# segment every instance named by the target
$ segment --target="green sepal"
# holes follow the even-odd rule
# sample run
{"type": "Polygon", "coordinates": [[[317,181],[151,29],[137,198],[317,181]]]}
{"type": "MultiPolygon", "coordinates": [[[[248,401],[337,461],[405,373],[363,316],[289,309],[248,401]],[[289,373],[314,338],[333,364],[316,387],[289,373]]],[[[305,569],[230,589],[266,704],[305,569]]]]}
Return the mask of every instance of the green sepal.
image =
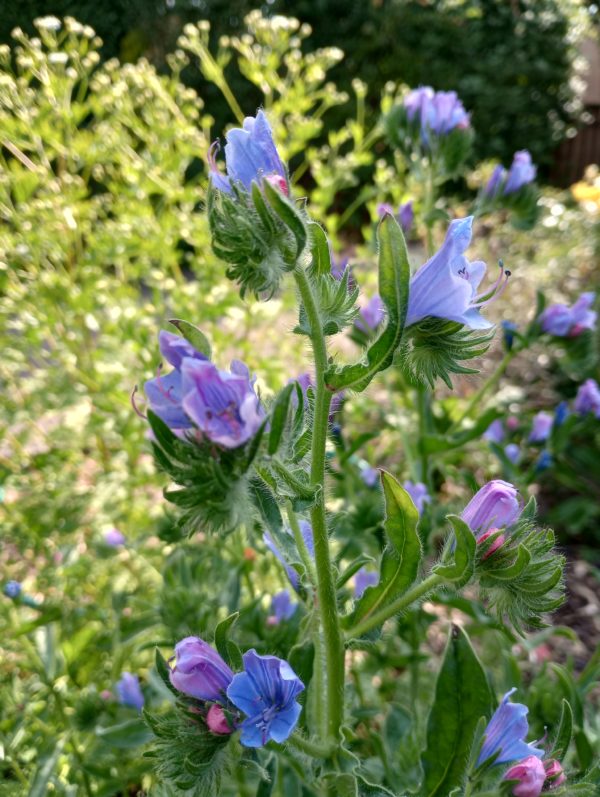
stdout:
{"type": "Polygon", "coordinates": [[[447,519],[453,527],[455,539],[455,548],[453,554],[453,560],[450,564],[441,563],[434,566],[432,570],[439,576],[452,583],[455,588],[459,588],[465,585],[472,578],[474,571],[476,547],[475,536],[467,524],[459,517],[455,515],[448,515],[447,519]]]}
{"type": "Polygon", "coordinates": [[[293,202],[292,202],[266,180],[262,180],[262,188],[271,207],[283,223],[291,232],[294,237],[296,244],[296,249],[293,260],[289,265],[293,268],[300,257],[306,245],[308,236],[305,220],[293,202]]]}
{"type": "Polygon", "coordinates": [[[567,700],[563,699],[559,725],[548,758],[562,761],[567,753],[571,740],[573,729],[573,712],[567,700]]]}
{"type": "Polygon", "coordinates": [[[292,383],[285,386],[279,393],[271,410],[270,427],[268,442],[268,455],[273,456],[278,450],[287,420],[292,391],[294,390],[294,384],[292,383]]]}
{"type": "Polygon", "coordinates": [[[230,647],[228,637],[230,629],[235,623],[239,617],[239,612],[236,611],[231,614],[216,626],[214,642],[218,652],[229,666],[233,666],[233,663],[230,658],[230,647]]]}
{"type": "Polygon", "coordinates": [[[384,532],[388,543],[381,557],[379,583],[368,587],[356,603],[352,614],[343,619],[346,627],[351,627],[362,621],[406,591],[414,582],[418,574],[422,553],[418,530],[419,514],[410,496],[391,474],[382,470],[381,475],[385,504],[384,532]]]}
{"type": "Polygon", "coordinates": [[[425,776],[422,791],[423,797],[447,797],[455,788],[463,787],[466,777],[468,763],[472,753],[473,740],[482,717],[490,717],[493,709],[493,697],[483,668],[465,632],[457,626],[452,626],[443,661],[436,684],[434,702],[428,719],[426,748],[422,755],[422,764],[425,776]]]}
{"type": "MultiPolygon", "coordinates": [[[[495,568],[486,572],[486,579],[489,579],[492,584],[495,581],[511,581],[519,576],[529,564],[531,560],[531,555],[526,547],[520,544],[517,550],[517,555],[515,561],[511,564],[501,568],[495,568]]],[[[497,535],[492,535],[485,543],[491,543],[497,535]]],[[[485,554],[485,549],[482,545],[482,554],[485,554]]]]}
{"type": "Polygon", "coordinates": [[[183,337],[198,351],[206,356],[210,361],[212,353],[211,345],[208,339],[200,329],[191,323],[181,319],[170,319],[169,323],[176,327],[183,337]]]}
{"type": "Polygon", "coordinates": [[[328,241],[325,232],[319,224],[311,220],[307,225],[311,243],[311,261],[310,272],[313,277],[328,276],[331,274],[331,256],[328,241]]]}
{"type": "Polygon", "coordinates": [[[386,215],[379,225],[378,232],[379,254],[379,293],[387,311],[387,319],[384,329],[367,350],[363,361],[340,368],[331,368],[326,372],[325,381],[329,390],[336,391],[349,389],[361,392],[366,388],[377,373],[389,367],[392,363],[401,340],[408,307],[410,268],[406,244],[400,225],[391,215],[386,215]]]}
{"type": "Polygon", "coordinates": [[[283,528],[283,519],[278,505],[271,490],[263,480],[257,477],[250,478],[250,494],[253,502],[266,528],[272,533],[277,533],[283,528]]]}

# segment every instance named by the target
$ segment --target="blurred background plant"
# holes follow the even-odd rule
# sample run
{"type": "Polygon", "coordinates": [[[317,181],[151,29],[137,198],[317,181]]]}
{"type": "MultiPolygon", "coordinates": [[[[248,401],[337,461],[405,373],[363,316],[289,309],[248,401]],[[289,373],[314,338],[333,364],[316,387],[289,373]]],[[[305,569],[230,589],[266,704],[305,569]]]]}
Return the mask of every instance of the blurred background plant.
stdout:
{"type": "MultiPolygon", "coordinates": [[[[202,634],[243,601],[240,633],[248,646],[285,652],[287,625],[269,627],[270,596],[287,583],[275,560],[242,531],[221,546],[199,534],[186,543],[160,495],[164,481],[151,464],[144,426],[130,405],[134,384],[156,371],[156,332],[175,316],[202,324],[223,364],[234,354],[248,363],[265,398],[306,369],[304,347],[283,333],[295,323],[285,291],[269,304],[248,300],[242,306],[211,252],[204,208],[207,150],[213,136],[263,105],[296,184],[369,297],[375,290],[372,238],[379,204],[414,202],[411,255],[414,266],[424,262],[426,230],[439,245],[447,217],[467,214],[498,161],[508,167],[516,150],[528,148],[546,175],[557,142],[579,118],[576,44],[593,19],[580,2],[466,2],[297,3],[297,20],[250,11],[254,3],[57,3],[26,2],[0,11],[0,221],[1,415],[2,579],[21,582],[24,595],[0,604],[0,631],[6,651],[0,670],[0,731],[4,748],[0,794],[116,794],[151,786],[151,767],[139,754],[149,736],[134,705],[122,705],[116,685],[125,671],[139,675],[148,705],[169,698],[152,665],[154,645],[168,646],[187,633],[202,634]],[[423,164],[388,140],[382,119],[420,82],[459,92],[477,136],[461,169],[428,197],[418,174],[423,164]],[[116,526],[125,537],[121,544],[109,536],[116,526]],[[33,17],[49,12],[74,18],[33,17]]],[[[539,496],[543,519],[554,526],[572,558],[574,597],[594,611],[566,607],[562,626],[519,642],[503,633],[473,600],[426,607],[398,621],[400,631],[378,658],[351,654],[353,712],[364,724],[366,750],[384,727],[385,744],[396,749],[413,711],[420,718],[415,737],[402,739],[406,757],[389,764],[407,785],[420,779],[411,750],[421,747],[432,672],[422,676],[411,702],[389,673],[380,677],[382,659],[414,678],[414,661],[441,653],[440,617],[464,621],[499,685],[511,686],[520,666],[538,736],[559,720],[548,689],[560,688],[576,707],[586,701],[598,676],[598,626],[597,560],[600,478],[598,418],[574,411],[574,398],[585,379],[598,379],[598,331],[573,340],[531,335],[515,355],[497,339],[479,377],[457,376],[454,392],[439,388],[420,427],[418,395],[401,405],[396,389],[399,370],[339,414],[340,446],[331,452],[332,476],[340,481],[338,500],[367,544],[343,539],[340,556],[381,550],[381,494],[361,476],[368,466],[385,466],[402,479],[419,480],[423,457],[428,462],[428,490],[453,510],[484,480],[500,476],[539,496]],[[529,440],[537,412],[553,414],[567,400],[572,415],[542,441],[529,440]],[[373,706],[379,699],[396,705],[382,722],[373,706]],[[495,418],[502,422],[502,439],[483,434],[495,418]],[[393,440],[402,435],[406,454],[401,459],[393,440]]],[[[582,291],[598,289],[599,213],[597,173],[591,170],[569,191],[542,187],[537,225],[524,232],[506,225],[513,211],[497,208],[476,222],[475,254],[491,264],[501,258],[513,272],[511,287],[489,315],[524,330],[536,319],[536,293],[571,305],[582,291]]],[[[574,765],[584,770],[597,749],[600,729],[580,708],[574,765]]],[[[424,509],[423,528],[433,551],[442,511],[424,509]]],[[[341,352],[356,345],[346,337],[335,342],[341,352]]]]}

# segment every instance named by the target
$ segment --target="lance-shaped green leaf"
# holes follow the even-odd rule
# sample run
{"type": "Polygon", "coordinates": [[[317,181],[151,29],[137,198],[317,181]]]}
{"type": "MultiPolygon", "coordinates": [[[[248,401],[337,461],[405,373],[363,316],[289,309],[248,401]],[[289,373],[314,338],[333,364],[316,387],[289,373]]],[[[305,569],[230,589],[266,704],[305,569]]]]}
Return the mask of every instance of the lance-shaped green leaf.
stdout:
{"type": "Polygon", "coordinates": [[[573,729],[573,713],[567,700],[562,699],[562,707],[561,716],[558,729],[548,758],[553,758],[562,761],[566,754],[570,743],[573,729]]]}
{"type": "Polygon", "coordinates": [[[212,352],[210,342],[201,330],[191,323],[181,319],[170,319],[169,323],[176,327],[185,339],[198,351],[206,356],[210,361],[212,352]]]}
{"type": "Polygon", "coordinates": [[[239,612],[235,611],[217,625],[215,631],[215,646],[218,652],[228,665],[234,667],[241,666],[242,662],[241,654],[237,646],[228,639],[230,629],[235,623],[239,616],[239,612]]]}
{"type": "Polygon", "coordinates": [[[307,242],[307,231],[304,218],[294,203],[286,197],[266,180],[264,180],[262,186],[266,197],[270,205],[280,219],[291,232],[296,242],[296,259],[299,258],[307,242]]]}
{"type": "Polygon", "coordinates": [[[413,583],[417,577],[422,551],[417,529],[419,514],[410,496],[391,474],[381,470],[381,477],[385,502],[385,515],[384,528],[388,543],[381,557],[379,581],[377,585],[367,588],[362,596],[357,602],[353,613],[346,621],[350,625],[354,625],[368,617],[406,591],[413,583]]]}
{"type": "Polygon", "coordinates": [[[329,389],[335,391],[350,389],[360,392],[366,388],[376,374],[390,366],[401,340],[408,306],[410,269],[405,239],[399,224],[391,215],[387,215],[380,223],[378,232],[379,250],[379,292],[386,309],[387,320],[385,328],[367,350],[364,361],[338,369],[332,368],[326,372],[326,383],[329,389]]]}
{"type": "Polygon", "coordinates": [[[453,553],[453,560],[450,564],[442,563],[434,566],[433,572],[450,582],[457,588],[464,586],[473,576],[475,559],[476,545],[475,536],[469,527],[460,517],[448,514],[447,519],[452,524],[455,535],[455,545],[453,553]]]}
{"type": "Polygon", "coordinates": [[[294,384],[292,383],[285,386],[276,399],[271,414],[271,422],[268,444],[268,452],[271,456],[275,454],[279,446],[284,430],[287,419],[292,391],[294,390],[294,384]]]}
{"type": "Polygon", "coordinates": [[[457,626],[453,626],[450,635],[441,669],[437,679],[434,701],[428,720],[426,748],[422,755],[422,764],[425,777],[422,792],[423,797],[446,797],[455,788],[464,785],[471,749],[480,718],[490,716],[493,709],[493,697],[484,670],[471,645],[466,633],[457,626]]]}
{"type": "Polygon", "coordinates": [[[421,442],[421,449],[426,453],[436,453],[450,450],[461,447],[472,440],[479,439],[493,421],[501,416],[497,409],[493,408],[484,412],[472,427],[455,435],[433,434],[426,434],[421,442]]]}
{"type": "Polygon", "coordinates": [[[312,221],[307,224],[311,242],[311,273],[315,276],[328,276],[331,272],[331,256],[328,241],[325,232],[320,225],[312,221]]]}

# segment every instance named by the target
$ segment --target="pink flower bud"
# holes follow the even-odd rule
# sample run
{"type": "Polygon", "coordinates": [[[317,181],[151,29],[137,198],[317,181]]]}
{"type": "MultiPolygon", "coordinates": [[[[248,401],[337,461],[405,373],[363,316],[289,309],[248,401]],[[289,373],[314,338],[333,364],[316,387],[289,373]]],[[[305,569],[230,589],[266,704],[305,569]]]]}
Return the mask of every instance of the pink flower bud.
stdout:
{"type": "Polygon", "coordinates": [[[566,776],[560,762],[555,759],[545,762],[546,788],[553,789],[563,784],[566,780],[566,776]]]}
{"type": "Polygon", "coordinates": [[[546,778],[546,773],[543,763],[535,756],[529,756],[509,769],[504,776],[505,781],[519,781],[513,788],[512,794],[516,797],[539,797],[546,778]]]}
{"type": "MultiPolygon", "coordinates": [[[[488,558],[503,545],[506,539],[504,534],[500,534],[493,542],[482,558],[484,560],[488,558]]],[[[498,532],[498,528],[491,528],[480,536],[477,540],[477,544],[479,545],[494,534],[498,532]]]]}
{"type": "Polygon", "coordinates": [[[213,704],[209,709],[206,719],[206,722],[209,729],[213,734],[224,735],[232,733],[232,729],[230,727],[224,712],[222,708],[217,704],[213,704]]]}
{"type": "Polygon", "coordinates": [[[105,701],[110,701],[113,697],[113,695],[111,691],[107,689],[100,691],[100,698],[105,701]]]}
{"type": "Polygon", "coordinates": [[[286,196],[290,195],[287,182],[285,178],[278,174],[274,173],[272,174],[266,175],[264,179],[281,192],[286,196]]]}

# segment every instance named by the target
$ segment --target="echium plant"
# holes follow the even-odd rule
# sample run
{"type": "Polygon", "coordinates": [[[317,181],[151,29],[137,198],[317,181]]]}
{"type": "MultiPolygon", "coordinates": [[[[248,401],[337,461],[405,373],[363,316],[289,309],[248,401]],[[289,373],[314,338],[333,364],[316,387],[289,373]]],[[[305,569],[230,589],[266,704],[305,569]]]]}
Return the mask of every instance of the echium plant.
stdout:
{"type": "MultiPolygon", "coordinates": [[[[360,650],[377,655],[386,621],[429,601],[470,588],[515,632],[544,625],[543,615],[561,603],[563,559],[553,551],[553,532],[536,527],[534,501],[525,504],[512,484],[497,480],[484,485],[459,515],[448,515],[447,540],[436,561],[425,560],[419,525],[423,485],[402,485],[386,470],[379,473],[385,507],[381,555],[364,570],[368,556],[348,561],[335,538],[345,521],[328,501],[327,453],[333,401],[364,391],[382,370],[410,361],[416,378],[448,380],[462,356],[471,357],[472,330],[490,332],[484,306],[508,279],[502,270],[495,284],[478,294],[487,266],[465,257],[472,233],[471,218],[452,220],[442,247],[412,277],[403,232],[393,215],[386,214],[378,227],[379,311],[375,333],[365,335],[366,347],[359,361],[345,365],[329,354],[328,337],[348,327],[356,319],[358,287],[349,283],[349,271],[332,270],[331,250],[322,227],[311,221],[305,203],[292,197],[287,171],[276,149],[266,115],[261,111],[227,134],[224,166],[219,163],[217,146],[211,151],[208,211],[214,249],[227,264],[227,274],[241,289],[268,300],[286,276],[296,281],[299,320],[294,332],[309,339],[313,358],[311,379],[291,380],[271,401],[263,401],[246,366],[234,361],[229,371],[214,363],[206,336],[190,322],[173,321],[180,335],[163,331],[159,337],[161,355],[172,369],[146,383],[147,412],[156,461],[176,485],[165,496],[183,509],[186,527],[224,537],[242,527],[259,550],[284,566],[291,589],[275,596],[268,624],[287,630],[270,649],[263,641],[242,652],[235,638],[245,607],[215,625],[213,642],[193,636],[174,641],[168,661],[157,653],[157,668],[175,701],[166,714],[146,714],[157,739],[151,754],[167,792],[204,795],[224,793],[330,795],[404,795],[415,787],[395,780],[389,753],[365,740],[349,703],[347,659],[360,650]],[[354,600],[345,585],[357,574],[354,600]]],[[[427,724],[418,789],[422,795],[495,794],[531,779],[542,789],[565,780],[560,762],[568,744],[570,710],[566,704],[557,738],[528,743],[527,708],[504,697],[499,708],[483,668],[463,629],[452,627],[427,724]]],[[[432,119],[420,131],[426,142],[432,119]]]]}

